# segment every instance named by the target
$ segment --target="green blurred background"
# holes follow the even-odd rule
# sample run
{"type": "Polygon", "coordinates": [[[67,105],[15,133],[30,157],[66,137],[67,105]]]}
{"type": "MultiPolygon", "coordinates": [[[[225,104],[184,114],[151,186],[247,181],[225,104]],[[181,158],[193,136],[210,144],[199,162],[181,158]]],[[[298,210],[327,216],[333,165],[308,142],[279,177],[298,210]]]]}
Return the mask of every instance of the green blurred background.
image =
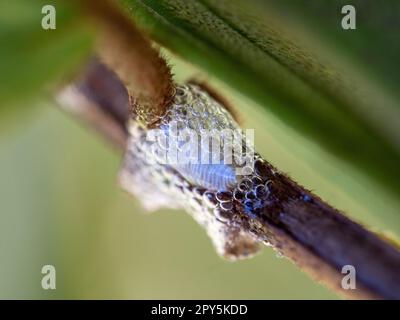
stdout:
{"type": "MultiPolygon", "coordinates": [[[[0,140],[0,189],[1,199],[0,232],[0,298],[82,298],[185,299],[196,298],[313,299],[336,298],[324,286],[315,283],[285,259],[276,257],[274,251],[268,248],[251,260],[232,263],[221,260],[216,254],[205,232],[184,212],[168,210],[145,215],[137,200],[132,198],[118,187],[116,177],[122,156],[98,136],[61,111],[52,102],[41,102],[36,111],[0,140]],[[55,265],[57,273],[57,289],[46,291],[41,288],[41,267],[46,264],[55,265]]],[[[337,207],[376,228],[400,230],[398,219],[394,219],[398,205],[384,201],[384,194],[379,194],[342,172],[342,167],[316,146],[300,138],[284,125],[243,97],[233,93],[215,79],[207,78],[210,82],[221,89],[240,108],[245,128],[255,128],[256,147],[275,165],[337,207]],[[337,183],[347,188],[337,188],[337,183]]],[[[192,74],[204,79],[199,71],[175,59],[169,58],[180,82],[192,74]]]]}
{"type": "MultiPolygon", "coordinates": [[[[224,299],[323,299],[338,298],[321,285],[315,283],[284,258],[278,258],[269,247],[253,259],[233,263],[222,260],[217,256],[205,232],[184,212],[169,210],[145,215],[138,201],[119,189],[116,178],[122,155],[75,119],[62,112],[50,97],[43,99],[25,99],[41,87],[45,79],[52,79],[64,69],[69,70],[87,51],[87,39],[79,39],[84,33],[79,23],[68,24],[73,14],[60,10],[60,27],[64,20],[71,31],[65,39],[61,26],[54,35],[35,29],[41,18],[35,13],[43,1],[26,1],[18,0],[0,8],[0,99],[1,124],[0,133],[0,298],[64,298],[189,299],[193,298],[224,299]],[[41,287],[41,267],[47,264],[55,265],[57,273],[57,289],[45,291],[41,287]],[[43,57],[53,57],[42,63],[43,57]]],[[[206,80],[223,93],[237,108],[245,128],[255,128],[256,149],[277,167],[336,207],[373,230],[395,237],[400,234],[400,200],[357,168],[301,134],[269,110],[268,103],[262,106],[226,86],[223,82],[164,50],[179,83],[192,76],[206,80]]],[[[185,46],[172,39],[170,44],[186,50],[185,46]]],[[[195,52],[188,52],[188,57],[203,58],[195,52]]],[[[368,35],[361,33],[360,39],[368,39],[368,35]]],[[[313,1],[314,11],[319,6],[313,1]]],[[[295,7],[302,15],[305,11],[295,7]]]]}

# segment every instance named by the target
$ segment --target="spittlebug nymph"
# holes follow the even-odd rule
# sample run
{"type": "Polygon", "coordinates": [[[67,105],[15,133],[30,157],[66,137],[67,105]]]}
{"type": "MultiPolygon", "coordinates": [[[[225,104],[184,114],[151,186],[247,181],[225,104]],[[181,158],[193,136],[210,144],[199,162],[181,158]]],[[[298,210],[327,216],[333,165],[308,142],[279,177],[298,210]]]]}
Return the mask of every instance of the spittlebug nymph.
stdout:
{"type": "Polygon", "coordinates": [[[130,126],[131,135],[120,176],[120,181],[124,188],[138,197],[146,209],[153,210],[161,207],[184,208],[205,228],[212,239],[219,254],[229,259],[249,257],[258,251],[259,245],[250,234],[245,234],[231,223],[231,219],[239,207],[244,208],[241,212],[255,218],[263,206],[267,203],[269,194],[267,177],[263,176],[263,160],[254,153],[253,147],[228,111],[201,88],[193,84],[177,86],[173,103],[165,115],[159,119],[157,127],[149,129],[143,129],[133,122],[130,126]],[[245,167],[251,171],[245,175],[239,170],[245,167]]]}

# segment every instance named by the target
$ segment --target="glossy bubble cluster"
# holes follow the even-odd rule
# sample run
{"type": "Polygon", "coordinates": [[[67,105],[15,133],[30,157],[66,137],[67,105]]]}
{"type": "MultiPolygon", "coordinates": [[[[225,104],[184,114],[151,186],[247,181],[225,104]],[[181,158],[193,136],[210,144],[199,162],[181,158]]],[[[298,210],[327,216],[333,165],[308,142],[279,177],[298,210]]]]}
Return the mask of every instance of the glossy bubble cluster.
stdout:
{"type": "MultiPolygon", "coordinates": [[[[254,153],[252,146],[241,134],[241,130],[227,110],[200,88],[194,85],[177,86],[173,103],[167,114],[160,119],[158,128],[147,130],[134,123],[130,125],[130,139],[124,161],[124,167],[121,176],[122,183],[125,188],[139,197],[147,209],[154,210],[160,207],[185,208],[207,231],[213,240],[218,252],[223,255],[226,250],[234,248],[233,242],[243,242],[247,248],[253,240],[246,235],[234,231],[235,237],[229,236],[232,228],[229,223],[233,215],[245,213],[252,217],[256,217],[266,205],[270,194],[267,163],[258,155],[254,153]],[[224,152],[217,163],[203,163],[179,140],[169,140],[154,138],[154,133],[162,133],[164,138],[176,137],[180,131],[189,130],[201,136],[205,130],[211,131],[211,136],[217,139],[221,138],[220,132],[226,129],[235,130],[239,133],[241,143],[237,145],[235,141],[223,140],[222,147],[241,150],[233,155],[231,163],[225,163],[226,157],[224,152]],[[163,152],[170,151],[173,146],[177,147],[178,153],[191,160],[198,160],[189,163],[171,162],[166,161],[163,152]],[[245,168],[248,166],[248,174],[237,174],[237,168],[245,168]]],[[[190,148],[202,148],[202,144],[195,144],[190,148]]],[[[249,252],[257,250],[253,248],[249,252]]]]}
{"type": "Polygon", "coordinates": [[[228,221],[234,210],[239,208],[240,212],[244,207],[244,212],[255,218],[268,203],[270,192],[270,180],[268,180],[266,162],[260,158],[255,158],[255,167],[256,169],[252,175],[242,177],[238,183],[231,190],[214,192],[208,191],[203,194],[204,200],[214,211],[215,216],[222,221],[228,221]]]}
{"type": "MultiPolygon", "coordinates": [[[[166,114],[160,120],[160,126],[148,134],[155,134],[156,130],[158,137],[151,147],[157,162],[165,164],[174,168],[187,180],[193,184],[215,191],[222,190],[228,190],[238,183],[238,177],[245,172],[252,173],[253,169],[254,150],[251,143],[247,141],[241,129],[226,109],[196,85],[184,85],[176,88],[176,92],[173,103],[166,114]]],[[[144,148],[149,149],[149,145],[144,148]]]]}
{"type": "Polygon", "coordinates": [[[251,215],[258,215],[261,211],[263,207],[265,207],[268,201],[268,197],[270,194],[270,190],[269,186],[270,182],[268,179],[266,162],[262,158],[257,158],[254,164],[255,168],[254,173],[252,176],[243,179],[240,183],[235,189],[234,194],[234,198],[239,201],[244,205],[245,212],[251,215]]]}
{"type": "Polygon", "coordinates": [[[234,129],[238,128],[236,123],[226,109],[222,107],[213,99],[199,87],[195,85],[183,85],[176,88],[173,104],[161,121],[162,123],[161,127],[168,128],[170,125],[171,121],[175,121],[180,129],[187,128],[192,129],[198,132],[201,130],[214,130],[216,131],[229,128],[234,129]]]}

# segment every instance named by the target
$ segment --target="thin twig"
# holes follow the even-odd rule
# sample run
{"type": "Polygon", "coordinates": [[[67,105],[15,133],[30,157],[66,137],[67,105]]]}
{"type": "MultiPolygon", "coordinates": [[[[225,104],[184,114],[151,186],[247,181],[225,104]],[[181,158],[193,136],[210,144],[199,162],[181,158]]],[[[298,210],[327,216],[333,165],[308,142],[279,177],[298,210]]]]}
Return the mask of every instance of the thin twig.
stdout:
{"type": "MultiPolygon", "coordinates": [[[[288,258],[315,279],[324,283],[341,295],[354,298],[369,298],[400,299],[400,252],[390,244],[343,215],[342,213],[328,205],[315,195],[300,186],[270,165],[257,169],[264,170],[264,174],[272,176],[271,187],[273,198],[257,217],[251,217],[247,214],[237,213],[232,214],[229,223],[253,235],[260,241],[269,243],[284,256],[288,258]],[[344,290],[341,284],[344,276],[341,272],[344,265],[353,265],[356,271],[356,289],[344,290]]],[[[99,64],[92,64],[78,82],[69,87],[67,94],[63,93],[64,101],[90,101],[90,112],[75,112],[79,117],[83,117],[112,141],[121,147],[125,144],[117,141],[128,137],[126,127],[128,117],[127,108],[127,95],[119,81],[114,74],[99,64]],[[115,139],[115,130],[120,132],[120,138],[115,139]],[[100,113],[101,117],[87,115],[100,113]]],[[[87,105],[75,105],[75,109],[87,108],[87,105]]]]}
{"type": "Polygon", "coordinates": [[[86,67],[81,76],[72,84],[67,86],[58,94],[57,99],[64,110],[92,127],[110,142],[112,146],[116,147],[121,151],[125,150],[128,134],[126,126],[129,115],[129,99],[127,90],[118,77],[105,66],[99,62],[98,58],[94,58],[86,67]]]}

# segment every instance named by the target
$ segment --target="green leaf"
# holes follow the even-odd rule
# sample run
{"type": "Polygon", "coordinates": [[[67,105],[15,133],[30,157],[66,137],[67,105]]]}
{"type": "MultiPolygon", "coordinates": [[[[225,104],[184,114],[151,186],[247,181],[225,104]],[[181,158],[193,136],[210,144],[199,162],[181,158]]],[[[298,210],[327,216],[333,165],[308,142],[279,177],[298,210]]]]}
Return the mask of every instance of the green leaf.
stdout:
{"type": "Polygon", "coordinates": [[[66,76],[70,75],[88,54],[91,47],[91,33],[87,26],[79,19],[75,8],[67,1],[30,0],[32,1],[15,0],[4,2],[0,5],[0,41],[1,45],[0,52],[0,118],[2,119],[28,111],[33,104],[32,99],[43,93],[42,89],[50,84],[55,85],[66,76]],[[44,5],[53,5],[56,10],[56,30],[46,30],[42,28],[42,18],[46,15],[41,12],[44,5]]]}
{"type": "MultiPolygon", "coordinates": [[[[390,85],[398,83],[398,77],[395,57],[400,56],[400,47],[393,35],[390,43],[378,39],[379,35],[366,20],[367,16],[363,13],[357,18],[358,30],[345,31],[341,27],[341,0],[319,1],[272,1],[266,3],[259,1],[222,0],[218,1],[204,0],[121,0],[137,23],[157,41],[178,55],[210,72],[235,89],[251,98],[261,106],[273,112],[277,117],[333,154],[379,182],[396,195],[400,195],[400,133],[399,128],[400,122],[399,98],[390,85]],[[379,48],[368,51],[372,54],[361,61],[357,54],[368,39],[379,48]],[[366,58],[380,61],[369,65],[366,58]],[[386,70],[392,70],[385,77],[386,70]]],[[[375,20],[384,21],[388,10],[381,10],[379,2],[369,1],[356,1],[354,5],[363,12],[367,9],[380,17],[375,20]]],[[[400,19],[399,3],[390,2],[391,21],[395,25],[400,19]]]]}

